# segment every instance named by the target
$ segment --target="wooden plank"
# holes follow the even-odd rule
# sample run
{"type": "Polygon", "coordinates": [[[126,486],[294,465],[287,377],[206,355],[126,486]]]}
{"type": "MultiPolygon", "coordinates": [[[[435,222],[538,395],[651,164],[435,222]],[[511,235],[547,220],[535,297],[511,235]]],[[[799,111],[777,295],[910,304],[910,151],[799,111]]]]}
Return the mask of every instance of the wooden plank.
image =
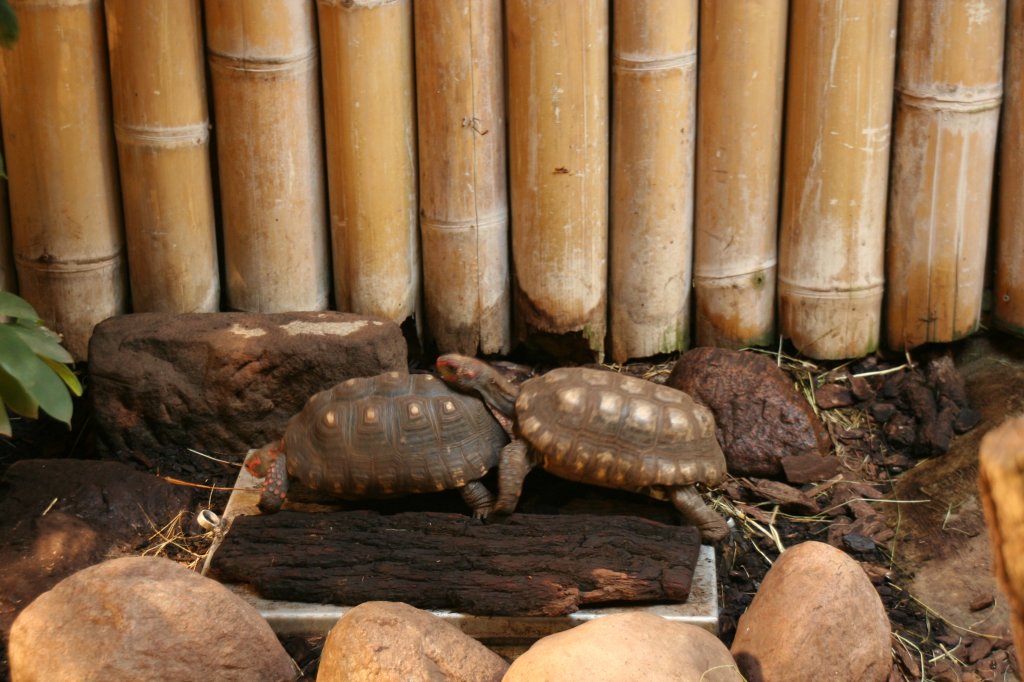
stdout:
{"type": "Polygon", "coordinates": [[[683,601],[688,597],[700,546],[697,529],[656,523],[639,517],[594,515],[514,515],[504,523],[485,523],[464,515],[427,512],[386,516],[372,511],[352,511],[318,514],[284,511],[272,516],[237,517],[215,556],[209,574],[225,582],[249,582],[263,598],[315,603],[352,605],[371,600],[402,601],[424,609],[452,609],[475,615],[555,616],[573,612],[585,603],[683,601]]]}

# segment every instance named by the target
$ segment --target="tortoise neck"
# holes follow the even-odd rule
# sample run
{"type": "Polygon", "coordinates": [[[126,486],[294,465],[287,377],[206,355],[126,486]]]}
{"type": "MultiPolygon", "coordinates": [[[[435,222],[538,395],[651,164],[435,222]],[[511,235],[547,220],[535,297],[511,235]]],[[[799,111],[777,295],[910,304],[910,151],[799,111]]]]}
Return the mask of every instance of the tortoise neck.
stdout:
{"type": "Polygon", "coordinates": [[[477,389],[484,401],[493,409],[510,418],[514,416],[515,403],[519,393],[519,388],[491,367],[485,381],[480,382],[477,389]]]}

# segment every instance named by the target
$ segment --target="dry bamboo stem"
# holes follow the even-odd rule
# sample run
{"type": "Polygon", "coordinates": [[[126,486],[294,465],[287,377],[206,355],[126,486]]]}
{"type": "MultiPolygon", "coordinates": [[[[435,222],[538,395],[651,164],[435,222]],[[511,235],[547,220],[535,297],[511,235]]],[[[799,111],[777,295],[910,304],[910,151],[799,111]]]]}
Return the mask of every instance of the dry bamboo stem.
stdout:
{"type": "Polygon", "coordinates": [[[961,0],[904,0],[900,16],[900,54],[896,85],[897,96],[889,209],[886,313],[888,346],[905,350],[929,342],[950,342],[976,331],[980,321],[1001,91],[1005,0],[981,0],[967,4],[961,0]]]}
{"type": "Polygon", "coordinates": [[[218,310],[220,295],[211,173],[209,159],[209,136],[202,37],[202,18],[199,0],[106,0],[106,10],[116,136],[119,154],[133,309],[137,312],[205,312],[218,310]]]}
{"type": "Polygon", "coordinates": [[[788,0],[702,0],[699,81],[696,198],[696,221],[694,233],[694,285],[696,304],[696,344],[729,347],[769,345],[774,341],[780,163],[788,0]]]}
{"type": "Polygon", "coordinates": [[[417,0],[415,10],[421,234],[422,238],[425,310],[429,329],[440,352],[482,353],[507,353],[511,347],[508,253],[508,216],[502,10],[501,0],[417,0]]]}
{"type": "Polygon", "coordinates": [[[102,3],[98,0],[15,0],[13,4],[20,23],[20,36],[12,49],[1,50],[0,103],[4,123],[5,159],[8,165],[14,252],[21,294],[34,306],[50,327],[63,334],[65,343],[75,359],[86,359],[88,341],[95,323],[125,310],[125,277],[115,151],[111,123],[110,96],[102,3]]]}
{"type": "Polygon", "coordinates": [[[566,0],[562,2],[535,0],[509,0],[506,4],[508,61],[510,174],[513,261],[515,273],[515,305],[518,334],[522,339],[576,333],[598,357],[603,355],[605,336],[609,179],[608,156],[608,72],[609,8],[607,0],[566,0]]]}
{"type": "Polygon", "coordinates": [[[781,330],[801,352],[815,358],[862,357],[877,348],[881,314],[886,206],[897,13],[897,0],[875,0],[844,3],[794,0],[791,13],[785,139],[785,171],[779,249],[779,309],[781,330]]]}
{"type": "Polygon", "coordinates": [[[689,346],[689,319],[693,230],[693,183],[697,74],[697,0],[615,0],[613,6],[614,36],[612,74],[612,176],[609,291],[611,357],[615,362],[684,350],[689,346]]]}
{"type": "Polygon", "coordinates": [[[1020,189],[1020,178],[1024,177],[1024,0],[1009,0],[1009,9],[1006,54],[1006,96],[1004,105],[1000,154],[1000,175],[998,223],[995,249],[994,324],[1003,329],[1024,336],[1024,193],[1020,189]]]}
{"type": "Polygon", "coordinates": [[[383,317],[400,323],[416,313],[419,297],[419,257],[417,215],[415,108],[412,8],[409,0],[319,0],[328,168],[334,263],[335,292],[338,309],[383,317]]]}
{"type": "Polygon", "coordinates": [[[1024,647],[1024,417],[1016,417],[995,428],[983,437],[980,447],[979,488],[993,553],[994,570],[1001,589],[1007,597],[1011,610],[1011,626],[1019,661],[1024,647]]]}
{"type": "Polygon", "coordinates": [[[231,0],[206,0],[205,5],[208,49],[214,98],[227,299],[231,308],[264,312],[326,309],[329,295],[327,235],[315,22],[313,0],[266,0],[258,2],[231,0]]]}
{"type": "Polygon", "coordinates": [[[17,292],[17,283],[11,239],[11,226],[9,208],[8,180],[0,178],[0,291],[17,292]]]}

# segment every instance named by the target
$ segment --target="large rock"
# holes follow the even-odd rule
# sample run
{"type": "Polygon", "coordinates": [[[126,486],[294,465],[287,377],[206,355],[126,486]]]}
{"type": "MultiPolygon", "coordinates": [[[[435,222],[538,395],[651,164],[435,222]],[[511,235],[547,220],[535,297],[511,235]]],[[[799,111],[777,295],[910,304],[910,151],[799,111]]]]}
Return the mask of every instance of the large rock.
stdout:
{"type": "Polygon", "coordinates": [[[771,358],[754,352],[707,347],[692,349],[680,357],[666,383],[689,394],[696,400],[711,409],[715,418],[717,436],[726,458],[729,472],[737,476],[778,477],[783,474],[784,458],[810,455],[821,458],[828,454],[830,445],[827,432],[809,404],[794,387],[792,379],[781,370],[771,358]]]}
{"type": "Polygon", "coordinates": [[[0,580],[0,635],[5,639],[15,616],[34,599],[72,573],[138,545],[191,505],[191,489],[171,485],[151,474],[139,472],[122,463],[66,459],[18,460],[8,468],[0,480],[0,580]]]}
{"type": "Polygon", "coordinates": [[[324,645],[317,678],[318,682],[342,681],[353,682],[398,682],[426,680],[438,681],[499,682],[509,666],[502,658],[451,624],[427,612],[403,603],[378,601],[364,603],[348,611],[332,629],[324,645]]]}
{"type": "Polygon", "coordinates": [[[785,551],[767,573],[751,604],[739,620],[731,651],[748,682],[770,682],[777,679],[792,682],[819,682],[827,680],[855,680],[866,682],[886,680],[891,666],[890,641],[891,627],[882,602],[860,564],[838,549],[820,542],[804,542],[785,551]]]}
{"type": "Polygon", "coordinates": [[[288,419],[300,410],[311,394],[350,378],[407,368],[407,349],[400,328],[392,322],[337,312],[266,313],[221,313],[173,315],[150,313],[113,317],[96,326],[90,345],[89,374],[102,446],[119,457],[136,459],[151,467],[163,465],[178,471],[185,459],[197,471],[215,471],[215,465],[200,457],[188,457],[187,448],[240,461],[246,451],[281,436],[288,419]]]}
{"type": "Polygon", "coordinates": [[[510,666],[503,682],[530,682],[576,680],[619,682],[654,682],[665,681],[738,682],[742,679],[728,650],[714,635],[697,626],[673,622],[650,613],[636,612],[603,616],[577,627],[540,639],[510,666]]]}
{"type": "Polygon", "coordinates": [[[143,680],[184,681],[211,680],[240,682],[294,680],[299,672],[268,625],[252,607],[221,585],[168,560],[154,557],[128,557],[108,561],[78,572],[35,600],[17,617],[10,634],[9,655],[11,682],[31,682],[47,680],[103,680],[107,682],[143,680]]]}

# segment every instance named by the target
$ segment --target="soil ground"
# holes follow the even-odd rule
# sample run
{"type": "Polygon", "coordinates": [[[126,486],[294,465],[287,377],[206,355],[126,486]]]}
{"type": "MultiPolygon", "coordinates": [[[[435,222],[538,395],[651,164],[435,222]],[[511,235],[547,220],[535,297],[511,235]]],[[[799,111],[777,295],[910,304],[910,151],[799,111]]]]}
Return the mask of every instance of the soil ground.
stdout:
{"type": "MultiPolygon", "coordinates": [[[[893,367],[932,353],[951,352],[966,383],[968,403],[981,415],[975,427],[954,439],[948,452],[920,459],[887,447],[883,425],[874,420],[865,402],[823,412],[841,465],[836,478],[797,487],[816,504],[816,509],[797,509],[759,490],[754,481],[732,478],[714,498],[721,511],[732,515],[738,531],[718,549],[721,604],[720,636],[729,645],[737,622],[780,549],[808,540],[832,542],[864,565],[887,609],[894,630],[892,680],[1014,680],[1019,678],[1008,627],[1008,608],[991,575],[991,554],[977,493],[977,449],[982,434],[1009,416],[1024,412],[1024,342],[992,332],[940,349],[928,349],[907,356],[879,357],[880,366],[893,367]]],[[[15,439],[0,439],[0,475],[18,459],[65,457],[89,459],[98,457],[86,399],[78,404],[73,430],[49,421],[15,420],[15,439]]],[[[541,473],[531,474],[522,501],[524,512],[597,511],[613,507],[616,513],[636,513],[671,522],[673,511],[663,504],[567,483],[541,473]]],[[[142,545],[162,544],[170,557],[190,563],[204,552],[210,538],[188,520],[175,529],[175,544],[157,535],[142,545]]],[[[310,679],[314,679],[321,641],[291,638],[283,642],[310,679]]],[[[184,462],[180,471],[150,472],[195,484],[230,486],[237,470],[225,465],[222,475],[193,481],[195,468],[184,462]]],[[[200,503],[182,511],[191,519],[201,507],[221,512],[228,496],[225,492],[199,492],[200,503]]],[[[672,367],[666,364],[631,364],[623,370],[662,382],[672,367]]],[[[805,380],[820,383],[835,375],[837,363],[802,366],[805,380]]],[[[441,496],[432,501],[440,509],[461,507],[457,497],[441,496]]],[[[0,681],[7,679],[6,660],[0,661],[0,681]]]]}

